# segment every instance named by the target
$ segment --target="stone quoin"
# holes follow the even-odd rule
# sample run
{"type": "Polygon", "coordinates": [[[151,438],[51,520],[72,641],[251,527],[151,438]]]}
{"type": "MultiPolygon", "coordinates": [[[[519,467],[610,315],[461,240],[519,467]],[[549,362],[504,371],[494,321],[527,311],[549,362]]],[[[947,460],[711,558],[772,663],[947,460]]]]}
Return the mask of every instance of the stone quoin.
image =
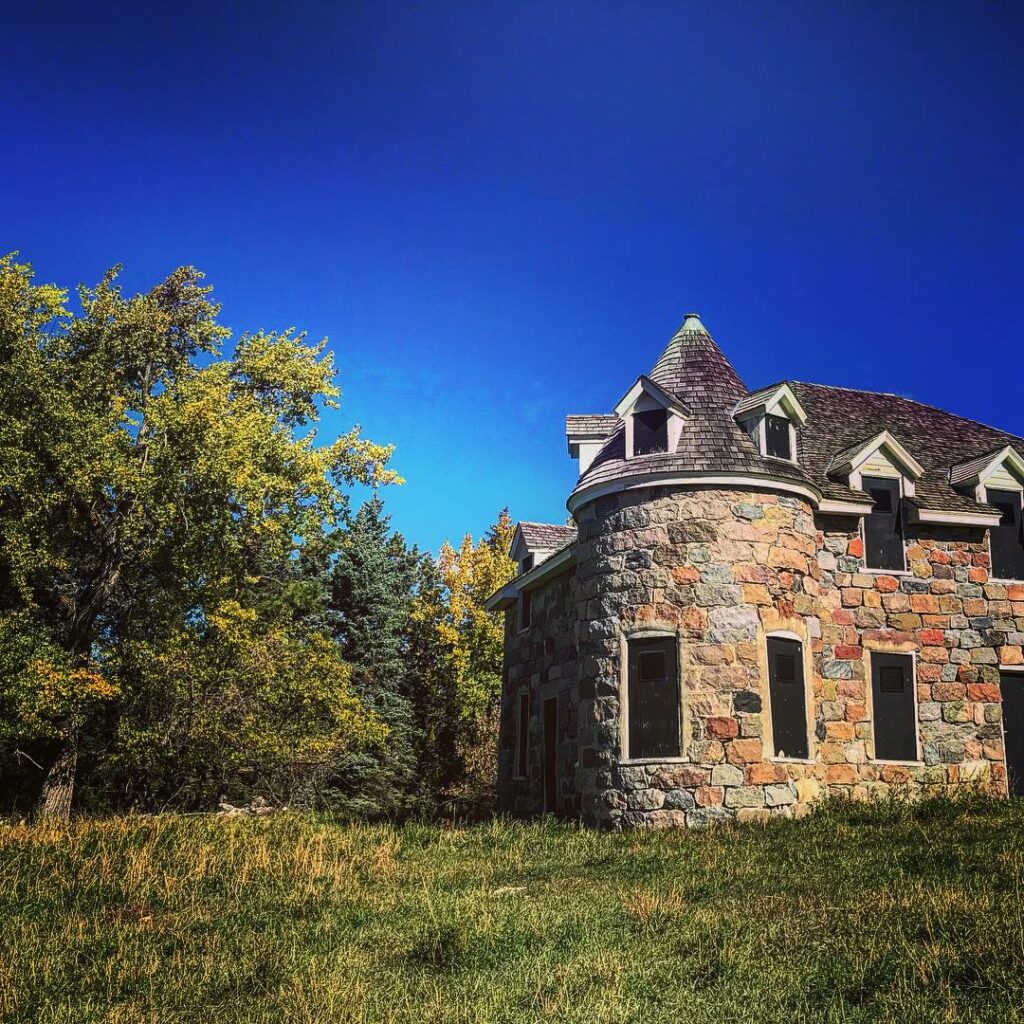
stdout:
{"type": "Polygon", "coordinates": [[[510,552],[521,572],[488,602],[505,613],[505,660],[499,741],[498,807],[517,816],[556,812],[602,827],[699,825],[803,815],[829,793],[863,799],[897,793],[984,791],[1011,795],[1024,787],[1024,439],[899,396],[788,381],[749,391],[695,314],[689,314],[649,374],[639,376],[610,414],[567,416],[567,444],[581,471],[568,503],[571,525],[519,523],[510,552]]]}

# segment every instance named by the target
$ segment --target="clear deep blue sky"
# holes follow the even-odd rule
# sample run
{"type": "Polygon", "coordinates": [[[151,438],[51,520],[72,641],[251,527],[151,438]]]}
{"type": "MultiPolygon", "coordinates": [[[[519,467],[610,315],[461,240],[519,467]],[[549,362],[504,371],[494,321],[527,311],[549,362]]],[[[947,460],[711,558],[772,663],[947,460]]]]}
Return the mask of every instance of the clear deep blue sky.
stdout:
{"type": "Polygon", "coordinates": [[[474,3],[17,5],[5,10],[0,38],[5,97],[0,105],[0,248],[20,250],[46,280],[94,282],[109,264],[125,263],[124,286],[141,290],[183,262],[205,270],[235,331],[296,325],[331,340],[345,393],[342,409],[324,422],[329,435],[358,420],[373,438],[398,444],[394,465],[409,482],[386,496],[396,526],[424,548],[484,528],[506,503],[516,518],[561,522],[575,473],[564,446],[564,413],[608,411],[640,371],[648,370],[688,309],[697,311],[750,386],[788,378],[897,391],[1024,435],[1021,347],[1024,303],[1024,7],[1007,5],[756,3],[474,3]]]}

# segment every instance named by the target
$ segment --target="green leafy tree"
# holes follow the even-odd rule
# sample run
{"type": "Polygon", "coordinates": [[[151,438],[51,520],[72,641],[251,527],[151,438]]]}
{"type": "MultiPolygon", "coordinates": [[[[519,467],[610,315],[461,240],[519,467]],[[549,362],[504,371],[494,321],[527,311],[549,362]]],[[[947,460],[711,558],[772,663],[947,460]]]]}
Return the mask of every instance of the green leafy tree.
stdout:
{"type": "Polygon", "coordinates": [[[54,747],[41,798],[41,813],[65,818],[69,813],[78,763],[79,738],[95,715],[98,696],[94,677],[107,678],[119,647],[144,635],[167,636],[252,586],[254,567],[284,564],[305,539],[321,537],[345,511],[343,489],[354,482],[376,486],[399,480],[387,466],[392,449],[362,438],[357,427],[329,444],[317,444],[315,426],[321,407],[335,405],[338,394],[329,352],[291,331],[242,336],[229,357],[223,352],[229,333],[218,321],[219,310],[196,269],[183,267],[146,293],[123,296],[112,269],[95,288],[79,288],[80,314],[70,312],[63,289],[34,283],[32,269],[9,256],[0,260],[0,522],[2,602],[8,612],[29,617],[51,648],[62,652],[63,698],[50,703],[44,674],[25,671],[0,681],[0,701],[54,747]]]}
{"type": "Polygon", "coordinates": [[[503,644],[503,617],[483,607],[488,597],[515,576],[516,567],[507,554],[515,527],[505,508],[483,538],[476,542],[467,534],[457,550],[445,542],[434,564],[422,567],[410,626],[419,682],[419,713],[426,739],[423,761],[441,800],[462,804],[469,812],[486,810],[493,796],[497,751],[497,726],[501,692],[503,644]]]}
{"type": "Polygon", "coordinates": [[[222,794],[234,799],[256,792],[282,802],[316,803],[319,793],[332,784],[352,750],[382,750],[389,731],[355,695],[350,684],[351,672],[332,639],[320,631],[298,628],[287,618],[270,618],[229,599],[203,618],[154,643],[143,641],[127,644],[121,655],[127,675],[137,680],[132,701],[120,718],[110,769],[135,806],[209,806],[222,794]]]}

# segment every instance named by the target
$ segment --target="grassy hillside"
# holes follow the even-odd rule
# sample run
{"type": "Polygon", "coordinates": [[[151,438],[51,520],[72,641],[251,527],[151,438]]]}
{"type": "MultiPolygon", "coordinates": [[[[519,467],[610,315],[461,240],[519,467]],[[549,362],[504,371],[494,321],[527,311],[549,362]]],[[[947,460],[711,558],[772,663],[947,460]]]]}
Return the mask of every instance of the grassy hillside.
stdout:
{"type": "Polygon", "coordinates": [[[290,814],[254,820],[171,817],[82,822],[66,830],[0,826],[0,1019],[6,1022],[435,1022],[707,1022],[1010,1021],[1024,1016],[1024,802],[835,810],[804,822],[703,833],[598,834],[564,826],[492,824],[468,829],[352,827],[290,814]]]}

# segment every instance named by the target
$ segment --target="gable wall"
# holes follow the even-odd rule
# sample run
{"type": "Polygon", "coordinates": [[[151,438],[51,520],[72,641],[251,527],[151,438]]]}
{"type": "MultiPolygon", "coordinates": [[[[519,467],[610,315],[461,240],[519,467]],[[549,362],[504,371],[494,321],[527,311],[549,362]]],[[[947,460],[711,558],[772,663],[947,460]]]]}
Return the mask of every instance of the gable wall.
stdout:
{"type": "Polygon", "coordinates": [[[1010,472],[1005,463],[1001,463],[985,480],[985,487],[989,488],[1009,490],[1020,490],[1022,485],[1020,480],[1010,472]]]}

